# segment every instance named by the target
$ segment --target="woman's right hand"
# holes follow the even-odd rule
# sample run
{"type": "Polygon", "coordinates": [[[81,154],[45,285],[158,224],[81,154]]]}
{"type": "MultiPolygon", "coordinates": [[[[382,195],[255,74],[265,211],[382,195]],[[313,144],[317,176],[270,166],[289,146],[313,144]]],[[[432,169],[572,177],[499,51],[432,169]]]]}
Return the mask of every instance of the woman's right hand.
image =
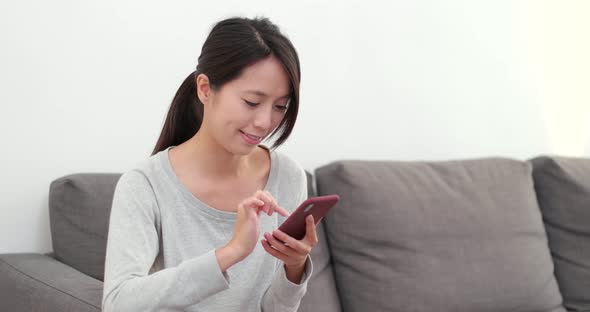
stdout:
{"type": "Polygon", "coordinates": [[[232,239],[227,245],[218,250],[218,259],[223,272],[231,266],[247,257],[253,251],[257,244],[259,239],[260,230],[259,213],[263,212],[270,216],[276,212],[286,217],[289,216],[289,212],[278,205],[270,193],[266,191],[258,190],[251,196],[245,199],[238,205],[237,212],[237,218],[232,239]]]}

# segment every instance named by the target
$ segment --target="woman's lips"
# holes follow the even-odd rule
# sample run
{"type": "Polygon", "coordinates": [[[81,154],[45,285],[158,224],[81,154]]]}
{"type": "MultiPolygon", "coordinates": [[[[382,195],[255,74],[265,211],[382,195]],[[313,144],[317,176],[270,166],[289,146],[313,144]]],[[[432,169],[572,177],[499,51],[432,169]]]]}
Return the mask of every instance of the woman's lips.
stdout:
{"type": "Polygon", "coordinates": [[[262,137],[252,135],[244,132],[240,130],[241,135],[244,140],[248,143],[253,145],[261,143],[262,137]]]}

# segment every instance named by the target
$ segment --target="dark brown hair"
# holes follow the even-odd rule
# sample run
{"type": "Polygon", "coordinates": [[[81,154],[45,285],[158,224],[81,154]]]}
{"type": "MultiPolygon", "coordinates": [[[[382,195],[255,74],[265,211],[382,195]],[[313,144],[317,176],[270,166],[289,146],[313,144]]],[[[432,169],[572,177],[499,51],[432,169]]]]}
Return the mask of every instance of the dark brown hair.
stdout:
{"type": "Polygon", "coordinates": [[[223,20],[215,24],[203,45],[196,70],[189,74],[179,88],[172,101],[160,135],[152,154],[153,155],[173,145],[178,145],[189,139],[199,130],[203,117],[203,106],[197,95],[196,77],[201,73],[207,75],[211,88],[216,90],[226,83],[240,76],[244,68],[272,55],[276,57],[282,64],[289,77],[291,85],[289,106],[282,121],[269,137],[279,136],[272,145],[273,149],[284,143],[291,133],[297,118],[299,102],[300,70],[300,64],[296,50],[288,38],[280,32],[280,29],[267,18],[259,17],[252,19],[235,17],[223,20]]]}

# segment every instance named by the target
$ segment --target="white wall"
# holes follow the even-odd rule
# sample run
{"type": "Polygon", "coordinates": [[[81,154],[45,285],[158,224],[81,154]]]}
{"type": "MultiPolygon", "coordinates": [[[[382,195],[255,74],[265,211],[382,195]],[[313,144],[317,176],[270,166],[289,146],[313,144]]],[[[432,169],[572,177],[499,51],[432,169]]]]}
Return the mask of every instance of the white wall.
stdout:
{"type": "Polygon", "coordinates": [[[269,17],[287,33],[299,51],[302,65],[301,115],[290,141],[281,149],[299,161],[308,171],[337,159],[438,160],[487,156],[502,156],[524,159],[541,154],[590,157],[590,1],[577,1],[335,1],[211,1],[49,1],[32,0],[0,2],[0,139],[2,144],[0,215],[0,253],[51,251],[47,203],[49,183],[57,177],[76,172],[124,172],[149,155],[154,145],[171,99],[183,78],[194,69],[203,42],[214,21],[237,14],[251,17],[258,13],[269,17]]]}

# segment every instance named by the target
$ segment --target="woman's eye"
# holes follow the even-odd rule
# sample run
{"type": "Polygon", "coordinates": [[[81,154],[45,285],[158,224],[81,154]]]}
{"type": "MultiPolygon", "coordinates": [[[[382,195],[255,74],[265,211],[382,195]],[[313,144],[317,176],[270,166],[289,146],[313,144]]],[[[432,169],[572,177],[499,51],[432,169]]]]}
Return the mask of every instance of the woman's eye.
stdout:
{"type": "Polygon", "coordinates": [[[248,105],[252,107],[256,107],[259,103],[255,103],[244,100],[244,102],[248,105]]]}
{"type": "MultiPolygon", "coordinates": [[[[287,105],[275,105],[276,109],[280,110],[281,111],[285,111],[289,108],[288,107],[287,105]]],[[[248,102],[250,101],[245,100],[244,101],[247,105],[251,107],[255,107],[259,105],[261,103],[248,102]]]]}

